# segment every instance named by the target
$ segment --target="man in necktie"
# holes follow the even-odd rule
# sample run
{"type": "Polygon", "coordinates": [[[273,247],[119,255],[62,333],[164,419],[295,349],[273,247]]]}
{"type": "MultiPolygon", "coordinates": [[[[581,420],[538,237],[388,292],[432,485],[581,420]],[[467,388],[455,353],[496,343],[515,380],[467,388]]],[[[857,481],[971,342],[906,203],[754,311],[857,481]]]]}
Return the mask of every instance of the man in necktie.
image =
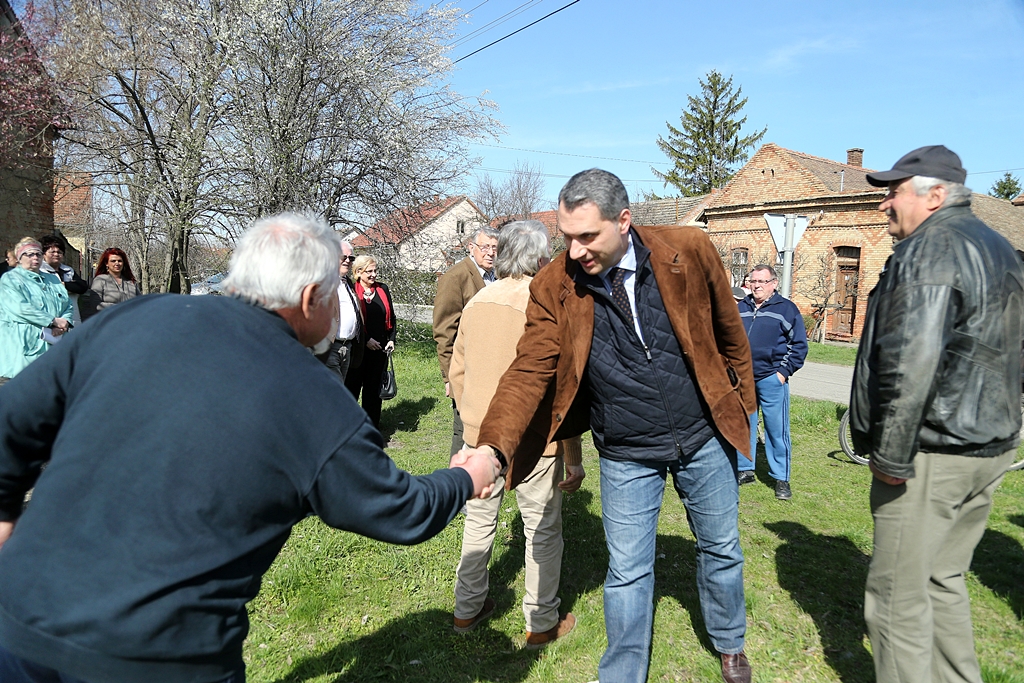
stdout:
{"type": "Polygon", "coordinates": [[[362,315],[349,275],[351,265],[355,259],[352,245],[348,242],[342,242],[342,254],[339,265],[341,280],[338,288],[339,310],[339,322],[336,339],[331,344],[329,349],[316,357],[335,373],[343,383],[349,371],[356,369],[360,366],[365,345],[362,315]]]}
{"type": "MultiPolygon", "coordinates": [[[[494,282],[493,269],[498,247],[498,231],[484,225],[475,231],[468,245],[469,255],[450,268],[438,281],[433,310],[433,337],[437,345],[437,352],[442,378],[445,383],[445,396],[452,397],[448,377],[455,342],[463,310],[471,298],[482,289],[494,282]]],[[[453,399],[453,434],[451,446],[451,456],[463,447],[463,422],[453,399]]]]}
{"type": "Polygon", "coordinates": [[[702,230],[685,226],[633,227],[626,190],[619,179],[606,171],[592,169],[573,176],[559,194],[558,222],[568,249],[538,273],[531,284],[525,331],[518,345],[516,359],[502,377],[479,430],[477,449],[507,462],[506,488],[514,488],[536,467],[537,455],[549,442],[591,431],[600,459],[602,514],[610,561],[603,594],[608,646],[599,666],[600,681],[636,683],[647,678],[653,619],[655,543],[665,480],[669,474],[685,506],[696,539],[698,592],[708,636],[719,654],[725,682],[750,682],[750,667],[744,654],[745,620],[743,561],[738,528],[737,452],[749,452],[749,416],[756,404],[749,344],[719,254],[702,230]]]}

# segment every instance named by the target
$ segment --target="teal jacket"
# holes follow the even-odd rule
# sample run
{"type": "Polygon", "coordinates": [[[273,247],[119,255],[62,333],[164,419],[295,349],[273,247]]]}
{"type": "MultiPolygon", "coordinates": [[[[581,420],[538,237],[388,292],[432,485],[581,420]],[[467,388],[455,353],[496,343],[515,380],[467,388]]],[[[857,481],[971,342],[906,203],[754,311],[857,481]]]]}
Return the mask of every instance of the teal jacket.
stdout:
{"type": "Polygon", "coordinates": [[[0,377],[13,377],[47,350],[50,345],[42,340],[40,332],[58,317],[72,320],[72,307],[64,285],[54,274],[38,273],[19,267],[10,270],[0,278],[0,377]]]}

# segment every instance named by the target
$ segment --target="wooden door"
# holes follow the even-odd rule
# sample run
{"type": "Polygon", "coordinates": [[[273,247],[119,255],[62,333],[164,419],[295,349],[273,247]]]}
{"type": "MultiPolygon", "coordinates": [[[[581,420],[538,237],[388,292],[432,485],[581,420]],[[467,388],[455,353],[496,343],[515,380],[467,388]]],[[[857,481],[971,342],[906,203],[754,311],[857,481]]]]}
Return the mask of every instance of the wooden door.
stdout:
{"type": "Polygon", "coordinates": [[[851,265],[839,265],[837,275],[837,295],[836,299],[837,305],[841,306],[836,312],[833,318],[833,333],[845,336],[852,336],[857,303],[856,286],[859,267],[851,265]]]}

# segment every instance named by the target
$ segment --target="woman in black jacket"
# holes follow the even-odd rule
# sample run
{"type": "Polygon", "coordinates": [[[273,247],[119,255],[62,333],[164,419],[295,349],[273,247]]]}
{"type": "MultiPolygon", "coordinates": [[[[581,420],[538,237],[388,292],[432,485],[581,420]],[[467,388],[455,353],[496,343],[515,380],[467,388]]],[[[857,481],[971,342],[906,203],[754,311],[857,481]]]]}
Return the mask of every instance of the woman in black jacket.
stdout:
{"type": "Polygon", "coordinates": [[[366,333],[366,347],[362,362],[358,369],[348,372],[346,384],[357,400],[362,391],[362,407],[371,419],[375,427],[379,427],[382,401],[380,397],[381,382],[388,362],[388,357],[395,347],[396,328],[393,301],[387,286],[377,281],[377,260],[368,254],[357,257],[353,265],[356,293],[362,310],[366,333]]]}

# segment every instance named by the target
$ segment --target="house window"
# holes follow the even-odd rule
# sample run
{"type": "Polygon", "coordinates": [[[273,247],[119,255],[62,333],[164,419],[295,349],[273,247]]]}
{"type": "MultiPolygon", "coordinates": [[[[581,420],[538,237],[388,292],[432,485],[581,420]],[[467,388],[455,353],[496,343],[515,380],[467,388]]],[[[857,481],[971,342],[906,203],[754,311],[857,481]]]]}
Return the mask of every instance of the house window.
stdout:
{"type": "Polygon", "coordinates": [[[466,221],[462,220],[457,220],[457,234],[464,235],[466,230],[466,221]]]}
{"type": "Polygon", "coordinates": [[[739,248],[731,250],[731,273],[733,286],[740,286],[749,272],[749,258],[748,249],[744,248],[739,248]]]}

